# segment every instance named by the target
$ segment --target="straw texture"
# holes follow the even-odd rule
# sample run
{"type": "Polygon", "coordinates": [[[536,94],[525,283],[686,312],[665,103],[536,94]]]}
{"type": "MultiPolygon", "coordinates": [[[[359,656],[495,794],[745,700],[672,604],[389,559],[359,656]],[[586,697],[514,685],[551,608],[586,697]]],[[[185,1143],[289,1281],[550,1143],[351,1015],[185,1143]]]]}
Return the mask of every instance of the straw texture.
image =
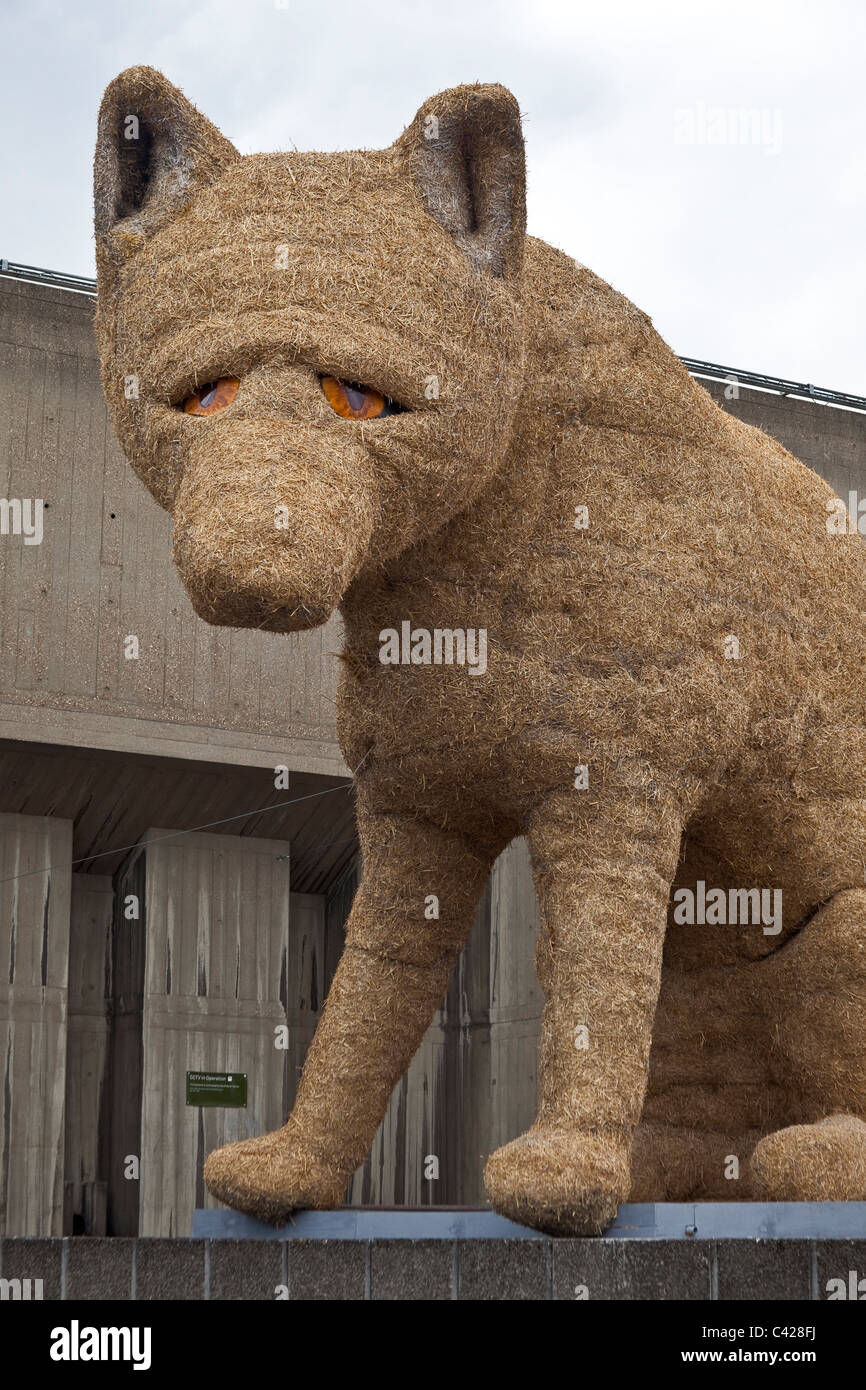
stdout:
{"type": "Polygon", "coordinates": [[[209,621],[282,633],[321,624],[339,605],[347,628],[337,722],[347,763],[355,768],[364,876],[348,925],[347,943],[285,1128],[211,1154],[204,1175],[216,1197],[274,1222],[296,1207],[338,1205],[443,994],[494,858],[517,833],[529,835],[542,918],[537,964],[545,994],[538,1117],[531,1131],[489,1157],[485,1184],[496,1209],[556,1234],[598,1233],[623,1199],[866,1198],[866,969],[864,653],[865,568],[862,539],[827,532],[828,487],[773,440],[721,412],[653,330],[650,319],[583,266],[525,233],[523,140],[516,101],[498,85],[463,86],[433,97],[389,150],[243,156],[157,71],[134,67],[109,86],[101,109],[95,173],[100,352],[106,397],[131,466],[174,519],[174,557],[196,611],[209,621]],[[485,670],[454,662],[380,660],[383,631],[486,633],[485,670]],[[782,891],[778,918],[678,920],[676,890],[782,891]],[[341,419],[322,390],[322,376],[370,389],[400,408],[381,418],[341,419]],[[182,408],[208,382],[238,380],[231,404],[207,416],[182,408]]]}

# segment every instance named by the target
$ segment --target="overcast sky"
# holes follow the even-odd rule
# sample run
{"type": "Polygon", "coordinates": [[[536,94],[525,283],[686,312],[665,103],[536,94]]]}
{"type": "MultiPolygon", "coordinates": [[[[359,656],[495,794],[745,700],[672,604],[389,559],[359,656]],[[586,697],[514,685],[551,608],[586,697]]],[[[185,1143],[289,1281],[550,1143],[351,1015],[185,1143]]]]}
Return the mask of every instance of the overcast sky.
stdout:
{"type": "Polygon", "coordinates": [[[328,0],[143,0],[0,0],[0,255],[12,260],[92,276],[91,165],[98,102],[106,83],[124,67],[143,62],[159,68],[245,153],[262,150],[360,148],[389,144],[430,94],[464,81],[499,81],[512,88],[526,116],[529,229],[591,267],[648,312],[667,341],[681,354],[866,395],[866,83],[863,76],[866,7],[861,0],[729,0],[715,5],[696,0],[535,0],[531,3],[435,0],[429,3],[328,0]],[[744,128],[743,112],[758,113],[744,128]]]}

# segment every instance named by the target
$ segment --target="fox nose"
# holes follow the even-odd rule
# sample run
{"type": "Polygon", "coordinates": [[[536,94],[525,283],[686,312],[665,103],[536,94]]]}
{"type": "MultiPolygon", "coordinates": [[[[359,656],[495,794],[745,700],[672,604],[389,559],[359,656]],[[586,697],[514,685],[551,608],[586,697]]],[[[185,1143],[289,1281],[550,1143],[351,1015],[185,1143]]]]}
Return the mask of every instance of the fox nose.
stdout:
{"type": "Polygon", "coordinates": [[[289,632],[318,626],[330,617],[363,562],[369,546],[376,509],[369,459],[358,447],[336,449],[319,433],[258,420],[229,424],[202,435],[190,449],[173,508],[175,563],[198,615],[213,624],[289,632]]]}
{"type": "Polygon", "coordinates": [[[220,570],[216,575],[200,571],[183,579],[197,614],[210,624],[278,632],[293,632],[314,628],[328,621],[334,606],[304,594],[272,590],[263,592],[250,585],[248,576],[241,571],[220,570]]]}

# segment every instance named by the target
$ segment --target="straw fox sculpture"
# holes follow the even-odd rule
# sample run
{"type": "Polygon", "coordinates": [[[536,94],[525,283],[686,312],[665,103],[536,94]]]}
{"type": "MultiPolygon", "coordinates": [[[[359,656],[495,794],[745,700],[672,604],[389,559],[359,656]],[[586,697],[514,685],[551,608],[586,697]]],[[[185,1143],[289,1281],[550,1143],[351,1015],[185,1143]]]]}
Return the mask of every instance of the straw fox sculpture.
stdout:
{"type": "Polygon", "coordinates": [[[320,625],[339,606],[346,630],[338,709],[339,741],[355,777],[363,870],[344,949],[285,1127],[214,1151],[204,1167],[208,1190],[231,1206],[279,1223],[293,1208],[338,1206],[445,991],[494,859],[516,835],[528,836],[540,909],[537,969],[544,992],[538,1116],[530,1130],[489,1156],[485,1187],[497,1211],[550,1233],[599,1233],[624,1199],[866,1199],[866,671],[866,552],[855,525],[835,525],[831,489],[771,438],[725,413],[691,377],[638,309],[584,267],[525,232],[524,148],[517,102],[499,85],[465,85],[431,98],[388,150],[243,156],[156,70],[133,67],[110,84],[101,107],[95,177],[99,343],[105,391],[120,439],[136,472],[174,520],[174,559],[197,613],[208,622],[285,633],[320,625]],[[485,662],[463,660],[484,638],[485,662]]]}

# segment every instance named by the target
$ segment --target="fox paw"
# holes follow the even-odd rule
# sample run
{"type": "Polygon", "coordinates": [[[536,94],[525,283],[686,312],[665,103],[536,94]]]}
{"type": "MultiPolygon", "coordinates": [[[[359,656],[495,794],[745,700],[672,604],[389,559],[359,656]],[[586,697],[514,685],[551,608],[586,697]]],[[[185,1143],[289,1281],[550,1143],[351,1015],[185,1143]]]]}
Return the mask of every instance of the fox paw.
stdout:
{"type": "Polygon", "coordinates": [[[630,1184],[629,1146],[620,1136],[540,1128],[530,1131],[495,1152],[488,1161],[484,1176],[485,1187],[494,1210],[514,1221],[551,1234],[577,1236],[598,1235],[614,1221],[619,1204],[626,1200],[630,1184]]]}
{"type": "Polygon", "coordinates": [[[751,1157],[751,1172],[756,1197],[770,1201],[866,1201],[866,1124],[852,1115],[839,1114],[827,1117],[816,1123],[791,1126],[774,1132],[760,1141],[751,1157]]]}
{"type": "Polygon", "coordinates": [[[234,1142],[212,1152],[204,1164],[204,1180],[210,1194],[230,1207],[274,1225],[283,1225],[295,1209],[334,1209],[343,1204],[347,1183],[346,1176],[305,1150],[295,1137],[279,1130],[256,1138],[234,1142]]]}

